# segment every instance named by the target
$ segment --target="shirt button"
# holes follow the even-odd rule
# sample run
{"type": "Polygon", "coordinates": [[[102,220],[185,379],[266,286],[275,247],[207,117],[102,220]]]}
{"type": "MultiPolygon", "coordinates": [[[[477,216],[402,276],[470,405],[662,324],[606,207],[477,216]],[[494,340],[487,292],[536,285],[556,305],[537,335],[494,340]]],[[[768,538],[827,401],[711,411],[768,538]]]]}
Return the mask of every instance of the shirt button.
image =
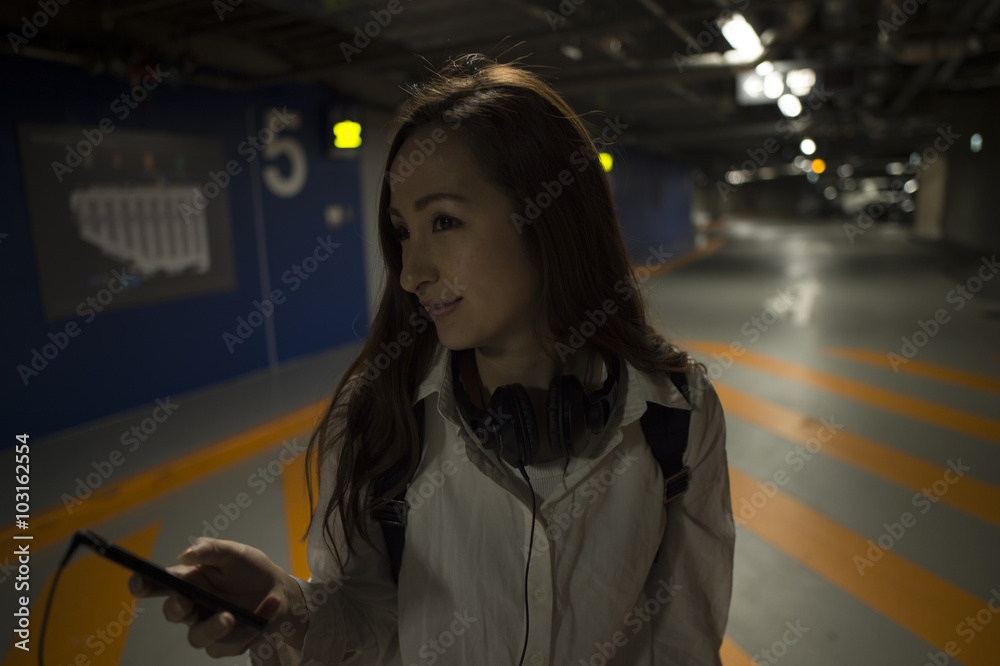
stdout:
{"type": "Polygon", "coordinates": [[[534,591],[534,597],[539,601],[543,601],[548,597],[544,589],[539,588],[534,591]]]}
{"type": "Polygon", "coordinates": [[[541,666],[544,662],[544,658],[539,653],[533,653],[530,658],[531,663],[537,666],[541,666]]]}

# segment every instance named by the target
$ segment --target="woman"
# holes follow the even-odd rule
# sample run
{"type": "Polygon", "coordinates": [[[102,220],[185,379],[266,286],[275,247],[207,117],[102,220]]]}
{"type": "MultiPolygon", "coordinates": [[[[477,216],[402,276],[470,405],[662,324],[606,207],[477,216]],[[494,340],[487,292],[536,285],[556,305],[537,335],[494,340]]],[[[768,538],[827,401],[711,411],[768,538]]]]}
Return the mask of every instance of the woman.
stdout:
{"type": "MultiPolygon", "coordinates": [[[[175,572],[222,593],[271,620],[264,636],[237,625],[228,612],[205,617],[183,598],[171,594],[163,606],[168,620],[189,624],[189,643],[217,657],[249,650],[260,661],[275,663],[350,663],[717,664],[730,601],[734,539],[722,408],[703,368],[651,328],[615,213],[611,190],[587,127],[545,82],[523,69],[471,55],[451,63],[427,84],[415,88],[389,152],[379,204],[379,240],[389,275],[367,342],[340,382],[323,420],[310,442],[309,461],[322,460],[318,499],[309,528],[310,582],[289,576],[255,548],[206,538],[184,553],[175,572]],[[692,471],[688,491],[664,507],[663,476],[639,425],[649,403],[691,411],[685,463],[692,471]],[[551,383],[559,376],[575,376],[593,402],[601,395],[609,408],[562,433],[559,410],[549,405],[551,383]],[[407,487],[406,545],[396,583],[384,537],[371,512],[407,487]],[[408,473],[386,493],[373,491],[384,474],[409,459],[408,473]],[[682,371],[691,390],[687,400],[668,379],[668,371],[682,371]],[[422,401],[425,425],[419,430],[413,406],[422,401]]],[[[168,593],[137,584],[132,589],[140,597],[168,593]]]]}

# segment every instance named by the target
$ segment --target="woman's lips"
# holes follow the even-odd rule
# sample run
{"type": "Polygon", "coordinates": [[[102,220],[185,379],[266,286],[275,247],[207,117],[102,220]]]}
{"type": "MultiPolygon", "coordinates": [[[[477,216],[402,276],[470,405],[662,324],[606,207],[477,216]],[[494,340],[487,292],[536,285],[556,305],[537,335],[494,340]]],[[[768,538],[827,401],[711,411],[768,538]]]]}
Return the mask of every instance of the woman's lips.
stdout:
{"type": "Polygon", "coordinates": [[[428,312],[432,318],[437,319],[446,316],[455,310],[462,299],[460,298],[440,307],[431,307],[427,308],[428,312]]]}

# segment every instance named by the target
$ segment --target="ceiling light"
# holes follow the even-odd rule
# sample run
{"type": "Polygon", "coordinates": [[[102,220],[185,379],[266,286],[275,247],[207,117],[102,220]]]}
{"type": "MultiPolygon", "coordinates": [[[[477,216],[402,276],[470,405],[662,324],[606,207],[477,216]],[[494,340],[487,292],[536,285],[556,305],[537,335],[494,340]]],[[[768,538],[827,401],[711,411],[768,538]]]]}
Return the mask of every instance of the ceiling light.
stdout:
{"type": "Polygon", "coordinates": [[[810,138],[804,138],[800,144],[800,151],[806,155],[813,155],[816,151],[816,145],[814,141],[810,138]]]}
{"type": "Polygon", "coordinates": [[[789,71],[786,77],[786,83],[790,91],[795,95],[801,97],[809,94],[816,82],[816,75],[814,70],[807,68],[789,71]]]}
{"type": "Polygon", "coordinates": [[[784,85],[782,75],[777,72],[773,72],[765,76],[764,81],[764,94],[771,99],[778,99],[784,92],[784,85]]]}
{"type": "Polygon", "coordinates": [[[745,179],[741,171],[734,170],[726,173],[726,181],[733,185],[737,185],[743,183],[745,179]]]}
{"type": "Polygon", "coordinates": [[[735,12],[731,18],[721,25],[723,35],[736,51],[748,61],[754,60],[763,53],[763,47],[759,37],[752,27],[739,12],[735,12]]]}
{"type": "Polygon", "coordinates": [[[764,92],[764,82],[762,78],[756,77],[747,77],[743,84],[743,89],[746,94],[753,98],[761,97],[764,92]]]}
{"type": "Polygon", "coordinates": [[[783,115],[790,117],[794,117],[800,114],[802,110],[802,106],[797,97],[790,94],[784,94],[778,100],[778,106],[783,115]]]}
{"type": "Polygon", "coordinates": [[[565,44],[560,47],[562,54],[571,59],[577,61],[581,60],[583,56],[582,50],[576,46],[565,44]]]}

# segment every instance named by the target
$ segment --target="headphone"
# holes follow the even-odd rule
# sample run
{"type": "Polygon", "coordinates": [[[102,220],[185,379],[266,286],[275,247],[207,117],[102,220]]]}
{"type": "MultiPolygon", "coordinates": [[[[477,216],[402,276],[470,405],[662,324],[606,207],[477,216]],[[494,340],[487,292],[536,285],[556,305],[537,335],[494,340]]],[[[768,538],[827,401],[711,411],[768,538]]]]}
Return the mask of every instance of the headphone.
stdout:
{"type": "MultiPolygon", "coordinates": [[[[537,421],[529,396],[523,385],[514,384],[498,387],[491,396],[489,411],[484,411],[472,403],[468,392],[460,380],[460,363],[452,361],[453,387],[457,404],[486,449],[496,450],[503,459],[515,468],[523,464],[534,464],[539,456],[539,439],[537,421]]],[[[579,379],[573,375],[556,376],[549,385],[547,405],[548,443],[556,457],[578,456],[580,452],[575,443],[582,441],[587,429],[596,434],[605,427],[618,397],[619,363],[618,357],[602,352],[609,373],[603,386],[588,396],[579,379]]]]}
{"type": "MultiPolygon", "coordinates": [[[[537,423],[529,395],[522,384],[514,384],[498,387],[491,397],[489,410],[485,412],[473,403],[460,378],[460,363],[454,352],[451,359],[453,389],[459,410],[468,421],[485,448],[495,450],[510,465],[519,469],[529,488],[532,500],[532,521],[525,577],[525,596],[526,632],[519,664],[523,664],[528,640],[528,574],[532,552],[536,510],[535,494],[523,465],[533,464],[538,458],[539,444],[537,423]]],[[[562,457],[579,455],[575,443],[583,437],[586,427],[595,434],[605,427],[618,397],[619,363],[618,357],[601,351],[608,369],[608,376],[603,386],[588,396],[579,379],[573,375],[556,376],[550,383],[547,404],[549,445],[555,455],[562,457]]]]}
{"type": "MultiPolygon", "coordinates": [[[[532,524],[525,576],[525,596],[526,634],[519,664],[523,664],[528,640],[528,614],[527,583],[533,544],[536,508],[534,491],[523,465],[531,465],[539,458],[539,442],[537,422],[529,396],[522,384],[514,384],[498,387],[491,397],[489,410],[485,412],[473,403],[460,378],[460,363],[453,353],[452,360],[452,384],[458,409],[468,421],[485,448],[495,450],[508,464],[519,469],[531,492],[532,504],[532,524]]],[[[601,350],[609,373],[605,382],[599,390],[587,395],[579,379],[573,375],[556,376],[550,383],[547,402],[549,446],[557,457],[577,456],[579,452],[576,447],[588,428],[595,434],[605,427],[618,397],[619,363],[617,357],[601,350]]]]}

